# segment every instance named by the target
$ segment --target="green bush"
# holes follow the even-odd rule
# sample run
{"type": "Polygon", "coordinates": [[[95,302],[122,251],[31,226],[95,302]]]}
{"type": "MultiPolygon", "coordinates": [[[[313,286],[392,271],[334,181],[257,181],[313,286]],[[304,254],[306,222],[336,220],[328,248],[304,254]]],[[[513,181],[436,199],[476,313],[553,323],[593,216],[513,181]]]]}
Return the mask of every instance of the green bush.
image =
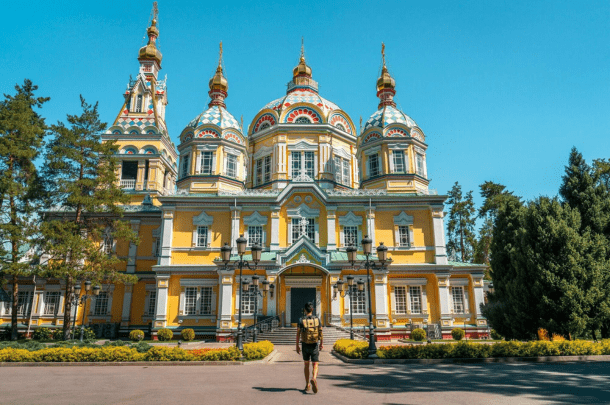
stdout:
{"type": "Polygon", "coordinates": [[[424,329],[420,328],[415,328],[411,333],[411,338],[416,341],[422,341],[426,339],[426,333],[424,329]]]}
{"type": "Polygon", "coordinates": [[[64,339],[64,337],[63,328],[58,328],[53,331],[53,340],[58,341],[63,341],[64,339]]]}
{"type": "Polygon", "coordinates": [[[271,342],[267,341],[263,341],[255,343],[248,343],[244,345],[244,357],[248,360],[256,360],[265,358],[269,354],[274,350],[274,346],[271,342]]]}
{"type": "Polygon", "coordinates": [[[7,348],[20,349],[31,351],[41,350],[47,346],[37,341],[31,340],[27,341],[22,343],[15,341],[8,341],[0,342],[0,350],[7,348]]]}
{"type": "Polygon", "coordinates": [[[500,335],[495,329],[491,329],[490,331],[490,335],[491,339],[496,340],[503,340],[503,336],[500,335]]]}
{"type": "Polygon", "coordinates": [[[158,331],[157,334],[159,341],[168,341],[172,339],[173,337],[173,331],[169,330],[171,329],[163,328],[158,331]]]}
{"type": "MultiPolygon", "coordinates": [[[[92,341],[97,339],[97,337],[93,329],[89,327],[85,327],[84,330],[83,336],[83,340],[88,341],[92,341]]],[[[76,330],[75,331],[75,337],[74,335],[75,340],[80,340],[81,333],[81,329],[77,326],[76,330]]]]}
{"type": "Polygon", "coordinates": [[[132,344],[131,347],[136,349],[138,353],[144,353],[154,346],[152,346],[144,342],[137,342],[139,343],[132,344]]]}
{"type": "Polygon", "coordinates": [[[365,341],[358,341],[347,339],[339,339],[334,343],[333,350],[349,358],[360,359],[368,357],[368,343],[365,341]]]}
{"type": "Polygon", "coordinates": [[[51,329],[44,327],[40,327],[33,331],[32,338],[35,340],[51,340],[53,337],[53,332],[51,329]]]}
{"type": "Polygon", "coordinates": [[[454,328],[451,332],[451,334],[454,340],[459,341],[463,339],[465,335],[465,331],[463,329],[459,328],[454,328]]]}
{"type": "Polygon", "coordinates": [[[185,329],[184,328],[181,332],[182,339],[185,341],[191,341],[195,339],[195,332],[193,329],[189,328],[185,329]]]}
{"type": "Polygon", "coordinates": [[[139,342],[143,340],[145,336],[143,331],[141,330],[133,330],[129,333],[129,337],[132,342],[139,342]]]}

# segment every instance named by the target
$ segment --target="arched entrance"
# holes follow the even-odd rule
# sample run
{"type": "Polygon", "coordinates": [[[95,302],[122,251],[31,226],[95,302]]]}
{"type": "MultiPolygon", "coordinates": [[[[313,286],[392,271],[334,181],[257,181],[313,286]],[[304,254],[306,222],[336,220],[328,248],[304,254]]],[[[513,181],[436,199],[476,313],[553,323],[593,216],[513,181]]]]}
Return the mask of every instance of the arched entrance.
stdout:
{"type": "Polygon", "coordinates": [[[322,323],[325,324],[326,313],[328,312],[328,298],[329,296],[328,271],[321,266],[311,263],[297,263],[287,266],[279,272],[278,293],[279,314],[285,326],[294,326],[303,314],[303,307],[307,302],[311,302],[314,306],[314,314],[319,317],[322,323]]]}

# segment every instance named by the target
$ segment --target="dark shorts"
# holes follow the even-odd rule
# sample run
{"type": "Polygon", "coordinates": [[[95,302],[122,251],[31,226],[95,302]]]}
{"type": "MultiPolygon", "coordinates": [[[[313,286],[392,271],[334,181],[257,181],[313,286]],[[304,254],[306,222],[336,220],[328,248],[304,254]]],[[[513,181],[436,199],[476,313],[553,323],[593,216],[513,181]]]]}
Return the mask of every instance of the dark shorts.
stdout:
{"type": "Polygon", "coordinates": [[[319,362],[319,352],[318,345],[317,343],[311,344],[306,343],[302,343],[302,350],[303,360],[306,361],[319,362]]]}

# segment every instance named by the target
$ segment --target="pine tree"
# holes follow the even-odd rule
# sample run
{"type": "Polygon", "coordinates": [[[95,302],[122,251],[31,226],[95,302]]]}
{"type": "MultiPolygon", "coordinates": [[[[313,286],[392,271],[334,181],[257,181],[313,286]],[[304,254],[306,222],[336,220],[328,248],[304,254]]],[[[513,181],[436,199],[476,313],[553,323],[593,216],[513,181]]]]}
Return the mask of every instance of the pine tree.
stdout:
{"type": "Polygon", "coordinates": [[[476,237],[474,229],[475,225],[475,207],[471,190],[466,194],[466,198],[463,198],[461,186],[456,182],[449,193],[447,203],[450,207],[448,217],[447,229],[448,237],[447,248],[451,257],[455,257],[456,260],[464,262],[471,262],[473,258],[476,237]]]}
{"type": "Polygon", "coordinates": [[[12,286],[11,340],[16,340],[18,336],[17,328],[19,277],[35,275],[37,268],[33,265],[31,252],[36,249],[34,240],[38,232],[39,221],[36,213],[44,196],[44,183],[39,176],[34,162],[38,156],[43,145],[47,127],[44,120],[35,109],[42,107],[49,98],[35,96],[34,92],[39,88],[26,78],[23,86],[15,85],[16,95],[5,95],[5,99],[0,104],[0,268],[2,276],[9,275],[12,286]]]}
{"type": "Polygon", "coordinates": [[[608,191],[610,188],[610,159],[595,159],[593,165],[596,175],[599,179],[599,183],[604,185],[608,191]]]}
{"type": "MultiPolygon", "coordinates": [[[[123,213],[122,205],[128,203],[128,198],[118,186],[116,174],[117,162],[115,155],[118,146],[113,142],[101,142],[101,136],[107,125],[99,120],[97,105],[89,105],[81,95],[82,115],[67,115],[68,126],[61,122],[51,127],[54,138],[49,144],[46,153],[46,174],[53,183],[54,202],[58,208],[47,213],[42,229],[47,241],[44,252],[50,256],[48,270],[50,275],[66,280],[63,330],[65,339],[69,338],[72,310],[72,285],[84,279],[100,284],[107,282],[137,282],[136,276],[129,276],[119,271],[119,265],[124,261],[102,247],[108,231],[113,241],[122,240],[137,244],[137,237],[126,222],[121,220],[123,213]]],[[[113,243],[108,238],[105,243],[113,243]]]]}

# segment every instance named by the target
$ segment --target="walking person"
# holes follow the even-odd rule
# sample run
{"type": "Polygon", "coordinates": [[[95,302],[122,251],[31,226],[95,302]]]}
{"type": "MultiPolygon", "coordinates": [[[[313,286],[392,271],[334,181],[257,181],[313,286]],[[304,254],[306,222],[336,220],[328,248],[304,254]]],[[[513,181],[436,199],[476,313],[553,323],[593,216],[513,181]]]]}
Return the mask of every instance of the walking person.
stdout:
{"type": "Polygon", "coordinates": [[[323,335],[320,318],[313,316],[313,304],[307,303],[304,307],[305,316],[300,318],[297,326],[296,343],[296,348],[297,354],[300,354],[302,349],[304,364],[304,372],[306,383],[305,391],[312,389],[314,393],[318,392],[317,380],[319,360],[319,351],[323,349],[323,335]],[[311,381],[309,366],[312,362],[312,376],[311,381]],[[301,347],[299,344],[301,341],[301,347]]]}

